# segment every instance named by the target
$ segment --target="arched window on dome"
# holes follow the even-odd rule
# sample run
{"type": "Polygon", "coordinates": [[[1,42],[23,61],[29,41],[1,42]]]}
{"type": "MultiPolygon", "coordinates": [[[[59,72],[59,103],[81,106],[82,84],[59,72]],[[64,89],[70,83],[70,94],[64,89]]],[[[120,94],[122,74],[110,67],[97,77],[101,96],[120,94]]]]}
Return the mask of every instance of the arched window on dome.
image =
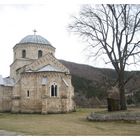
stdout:
{"type": "Polygon", "coordinates": [[[39,50],[38,53],[38,58],[42,57],[43,52],[41,51],[43,50],[39,50]]]}
{"type": "Polygon", "coordinates": [[[22,58],[26,58],[26,50],[22,50],[22,58]]]}

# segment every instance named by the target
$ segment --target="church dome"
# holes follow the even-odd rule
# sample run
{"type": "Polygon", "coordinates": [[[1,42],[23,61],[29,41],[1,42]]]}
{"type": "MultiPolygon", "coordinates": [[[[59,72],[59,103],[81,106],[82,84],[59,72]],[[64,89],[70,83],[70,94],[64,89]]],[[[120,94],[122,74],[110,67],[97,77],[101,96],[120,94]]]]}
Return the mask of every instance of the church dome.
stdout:
{"type": "Polygon", "coordinates": [[[51,45],[49,41],[43,37],[39,35],[33,34],[35,35],[28,35],[23,38],[19,43],[22,44],[26,43],[30,43],[43,44],[51,45]]]}

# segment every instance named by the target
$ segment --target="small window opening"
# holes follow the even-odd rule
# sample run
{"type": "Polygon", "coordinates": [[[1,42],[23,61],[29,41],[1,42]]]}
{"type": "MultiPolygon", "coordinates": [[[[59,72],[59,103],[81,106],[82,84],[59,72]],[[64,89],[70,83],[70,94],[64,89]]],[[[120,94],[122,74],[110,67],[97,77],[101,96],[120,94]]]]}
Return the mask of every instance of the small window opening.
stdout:
{"type": "Polygon", "coordinates": [[[31,96],[30,95],[29,90],[27,90],[27,97],[31,96]]]}
{"type": "Polygon", "coordinates": [[[38,58],[42,57],[42,53],[43,54],[41,50],[39,50],[38,53],[38,58]]]}
{"type": "Polygon", "coordinates": [[[26,50],[22,50],[22,58],[26,58],[26,50]]]}

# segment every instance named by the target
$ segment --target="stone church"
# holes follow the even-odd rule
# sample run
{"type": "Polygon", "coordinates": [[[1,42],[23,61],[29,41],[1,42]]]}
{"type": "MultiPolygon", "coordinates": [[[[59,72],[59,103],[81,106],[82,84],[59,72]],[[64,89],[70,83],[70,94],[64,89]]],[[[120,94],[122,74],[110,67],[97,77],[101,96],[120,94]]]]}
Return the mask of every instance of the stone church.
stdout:
{"type": "Polygon", "coordinates": [[[60,113],[74,111],[75,109],[75,104],[73,100],[74,93],[74,89],[71,82],[71,77],[69,69],[68,69],[55,58],[55,49],[48,40],[41,36],[36,34],[34,31],[34,35],[29,35],[25,36],[22,40],[13,47],[14,58],[13,62],[10,66],[10,76],[5,78],[0,75],[0,112],[26,113],[40,113],[44,114],[51,113],[60,113]]]}

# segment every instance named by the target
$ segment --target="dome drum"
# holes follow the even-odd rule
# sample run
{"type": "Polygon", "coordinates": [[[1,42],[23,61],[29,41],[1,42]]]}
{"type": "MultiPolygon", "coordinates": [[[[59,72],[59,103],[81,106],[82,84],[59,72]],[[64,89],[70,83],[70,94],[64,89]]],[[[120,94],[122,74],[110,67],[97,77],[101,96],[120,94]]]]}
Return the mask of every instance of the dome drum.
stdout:
{"type": "Polygon", "coordinates": [[[17,43],[13,49],[14,53],[14,60],[19,59],[37,59],[41,56],[46,55],[44,54],[51,53],[53,56],[55,52],[55,48],[51,45],[49,41],[43,37],[39,35],[35,35],[35,34],[33,35],[29,35],[25,36],[18,44],[17,43]]]}

